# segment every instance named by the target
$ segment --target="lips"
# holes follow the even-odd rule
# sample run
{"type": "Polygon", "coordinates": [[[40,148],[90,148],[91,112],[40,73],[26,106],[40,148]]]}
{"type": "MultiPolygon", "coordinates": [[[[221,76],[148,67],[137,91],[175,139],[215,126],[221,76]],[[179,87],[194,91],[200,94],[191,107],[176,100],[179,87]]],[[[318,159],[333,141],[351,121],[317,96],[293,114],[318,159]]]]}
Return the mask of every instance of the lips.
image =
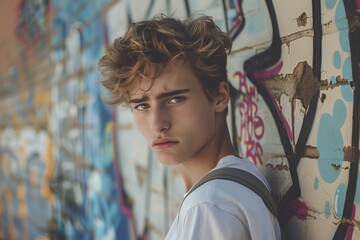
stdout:
{"type": "Polygon", "coordinates": [[[153,148],[158,149],[164,149],[169,148],[179,143],[178,142],[178,141],[171,139],[159,139],[154,141],[153,140],[152,146],[153,148]]]}

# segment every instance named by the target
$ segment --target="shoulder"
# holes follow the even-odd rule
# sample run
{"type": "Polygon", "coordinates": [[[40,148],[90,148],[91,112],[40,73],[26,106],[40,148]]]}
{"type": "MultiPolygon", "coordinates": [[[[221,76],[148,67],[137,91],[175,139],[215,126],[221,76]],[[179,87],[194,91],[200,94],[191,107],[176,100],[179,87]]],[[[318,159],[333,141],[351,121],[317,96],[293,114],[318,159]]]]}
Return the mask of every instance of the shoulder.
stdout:
{"type": "Polygon", "coordinates": [[[215,208],[221,211],[227,212],[246,224],[247,224],[249,217],[253,218],[257,215],[262,215],[268,211],[261,198],[254,192],[250,189],[238,183],[226,180],[217,179],[208,182],[198,188],[185,198],[181,208],[181,214],[185,214],[189,211],[198,208],[202,209],[205,208],[215,208]],[[259,212],[259,214],[254,213],[259,212]]]}
{"type": "MultiPolygon", "coordinates": [[[[178,218],[179,223],[182,233],[193,234],[197,236],[209,236],[203,234],[223,234],[216,239],[280,239],[274,236],[280,236],[279,228],[276,219],[267,208],[260,197],[251,190],[237,183],[225,180],[214,180],[201,186],[190,194],[184,201],[179,213],[178,218]],[[257,229],[259,225],[262,226],[261,230],[257,229]]],[[[179,239],[202,239],[200,238],[193,238],[188,236],[184,238],[179,239]]]]}
{"type": "MultiPolygon", "coordinates": [[[[250,189],[238,183],[226,180],[215,179],[202,185],[186,197],[180,210],[179,219],[184,225],[190,218],[195,220],[211,219],[218,219],[220,226],[228,221],[236,221],[237,226],[243,232],[249,232],[254,239],[266,239],[266,236],[279,236],[279,227],[276,219],[265,205],[261,197],[250,189]],[[259,225],[263,226],[262,231],[256,230],[259,225]]],[[[230,167],[239,168],[248,172],[258,178],[270,189],[265,177],[257,167],[246,159],[241,159],[235,157],[228,158],[217,166],[217,168],[230,167]]],[[[276,239],[271,237],[267,239],[276,239]]],[[[236,226],[231,225],[236,229],[236,226]]]]}
{"type": "MultiPolygon", "coordinates": [[[[184,208],[188,209],[205,202],[214,204],[219,207],[223,205],[237,205],[237,207],[241,207],[241,205],[246,205],[250,202],[251,203],[258,202],[258,201],[262,202],[262,199],[254,192],[250,189],[238,183],[232,181],[217,179],[207,182],[199,187],[194,191],[190,194],[186,195],[183,205],[184,208]]],[[[240,169],[256,177],[270,190],[270,188],[265,177],[262,173],[257,166],[250,162],[249,160],[230,155],[231,156],[227,156],[220,160],[218,164],[213,170],[224,168],[235,168],[240,169]]]]}
{"type": "Polygon", "coordinates": [[[249,228],[246,223],[242,221],[238,218],[232,213],[222,209],[210,202],[205,202],[195,206],[188,210],[181,220],[180,218],[182,231],[180,231],[181,237],[180,239],[246,239],[250,239],[250,233],[249,228]]]}
{"type": "Polygon", "coordinates": [[[218,164],[215,169],[230,167],[233,168],[238,168],[250,173],[259,179],[268,189],[269,190],[271,190],[269,183],[268,183],[266,178],[259,168],[258,166],[257,166],[249,160],[245,158],[241,158],[236,156],[229,155],[220,160],[218,164]]]}

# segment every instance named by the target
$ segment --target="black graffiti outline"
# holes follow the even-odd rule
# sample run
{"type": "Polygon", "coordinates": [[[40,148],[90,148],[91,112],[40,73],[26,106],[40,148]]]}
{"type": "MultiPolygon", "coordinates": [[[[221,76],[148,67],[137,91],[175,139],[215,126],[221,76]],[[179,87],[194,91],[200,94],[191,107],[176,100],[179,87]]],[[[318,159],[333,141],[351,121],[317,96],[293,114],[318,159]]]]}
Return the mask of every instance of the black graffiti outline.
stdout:
{"type": "MultiPolygon", "coordinates": [[[[265,0],[271,20],[273,33],[271,46],[265,51],[246,60],[244,64],[244,69],[249,79],[257,89],[258,92],[263,98],[270,110],[274,119],[286,157],[288,160],[292,182],[292,185],[281,200],[279,205],[280,215],[283,215],[287,210],[288,204],[293,200],[301,196],[301,192],[297,170],[298,166],[312,127],[316,111],[317,101],[318,103],[319,89],[314,95],[310,103],[308,111],[304,118],[302,126],[294,150],[292,146],[286,130],[280,117],[276,112],[276,107],[272,101],[271,102],[272,97],[263,84],[254,77],[254,72],[264,70],[276,64],[281,59],[281,42],[275,10],[271,0],[265,0]]],[[[321,14],[314,14],[321,11],[320,1],[313,1],[313,15],[317,17],[313,21],[314,34],[313,43],[314,50],[313,53],[313,67],[314,75],[320,79],[321,57],[322,34],[321,21],[321,14]]],[[[281,224],[286,225],[285,219],[281,218],[279,219],[284,221],[281,224]]]]}
{"type": "Polygon", "coordinates": [[[265,51],[251,57],[244,62],[244,70],[247,76],[257,89],[258,93],[262,96],[272,115],[276,125],[285,154],[288,159],[290,170],[291,176],[293,183],[292,187],[288,190],[281,202],[279,209],[281,215],[283,206],[296,196],[300,195],[300,190],[298,178],[296,170],[296,166],[291,162],[291,156],[293,156],[293,149],[285,127],[280,117],[277,113],[276,107],[273,103],[271,99],[273,98],[264,85],[260,81],[255,78],[254,73],[258,71],[264,70],[276,64],[281,58],[281,42],[279,30],[275,10],[273,4],[271,0],[265,0],[270,17],[272,28],[273,33],[272,38],[272,42],[269,48],[265,51]]]}
{"type": "MultiPolygon", "coordinates": [[[[288,158],[290,170],[292,178],[293,184],[285,195],[283,199],[283,207],[282,212],[286,211],[285,209],[287,204],[292,200],[301,196],[301,191],[297,171],[297,167],[303,154],[305,150],[306,143],[308,139],[310,132],[312,128],[317,109],[317,105],[319,97],[320,90],[318,89],[313,96],[309,105],[307,113],[304,118],[302,126],[295,146],[295,150],[293,155],[288,158]]],[[[321,70],[322,44],[322,37],[321,12],[321,5],[320,0],[313,0],[312,3],[313,27],[314,34],[313,39],[313,62],[312,67],[314,76],[320,81],[321,70]]]]}
{"type": "MultiPolygon", "coordinates": [[[[354,91],[353,107],[352,140],[351,145],[355,152],[354,161],[350,162],[349,176],[342,218],[351,220],[352,213],[356,190],[358,170],[359,160],[359,136],[360,114],[360,88],[359,90],[360,82],[359,76],[360,50],[360,28],[357,28],[353,31],[351,31],[351,21],[350,23],[351,14],[359,14],[357,6],[356,0],[351,1],[343,1],[347,18],[348,19],[349,35],[350,51],[351,55],[352,71],[354,91]]],[[[333,239],[345,239],[346,234],[349,226],[349,221],[341,221],[334,235],[333,239]]]]}

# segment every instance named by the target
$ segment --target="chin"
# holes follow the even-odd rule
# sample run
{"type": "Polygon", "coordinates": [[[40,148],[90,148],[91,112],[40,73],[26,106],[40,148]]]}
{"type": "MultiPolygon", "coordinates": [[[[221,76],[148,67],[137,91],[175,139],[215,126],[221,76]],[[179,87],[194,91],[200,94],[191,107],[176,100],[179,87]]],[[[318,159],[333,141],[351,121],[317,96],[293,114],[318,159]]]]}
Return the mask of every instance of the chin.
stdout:
{"type": "Polygon", "coordinates": [[[168,166],[173,166],[178,164],[179,162],[178,160],[170,157],[162,156],[157,155],[157,157],[161,164],[168,166]]]}

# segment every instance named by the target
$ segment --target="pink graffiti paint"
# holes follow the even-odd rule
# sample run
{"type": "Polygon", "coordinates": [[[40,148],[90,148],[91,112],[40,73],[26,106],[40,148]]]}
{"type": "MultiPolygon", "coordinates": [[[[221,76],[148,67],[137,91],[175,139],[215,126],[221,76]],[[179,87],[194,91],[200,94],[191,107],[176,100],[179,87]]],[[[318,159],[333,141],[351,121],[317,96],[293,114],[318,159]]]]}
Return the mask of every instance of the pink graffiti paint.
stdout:
{"type": "Polygon", "coordinates": [[[237,18],[233,23],[229,31],[230,34],[234,32],[241,24],[242,23],[242,19],[241,18],[237,18]]]}
{"type": "Polygon", "coordinates": [[[264,80],[270,77],[279,73],[283,66],[283,61],[281,61],[274,67],[268,70],[264,71],[256,71],[254,72],[254,76],[255,78],[260,80],[264,80]]]}
{"type": "Polygon", "coordinates": [[[276,109],[277,113],[279,116],[282,122],[283,123],[287,133],[288,137],[291,142],[293,142],[293,136],[292,131],[285,117],[282,112],[282,111],[279,106],[279,105],[276,100],[277,99],[273,98],[271,100],[273,103],[276,109]]]}
{"type": "MultiPolygon", "coordinates": [[[[258,71],[254,72],[254,76],[256,79],[264,81],[265,80],[270,77],[279,73],[283,66],[283,61],[280,61],[277,65],[272,68],[265,71],[258,71]]],[[[290,141],[293,141],[293,136],[292,131],[288,123],[279,106],[279,105],[275,99],[276,98],[272,98],[273,105],[275,106],[277,113],[281,120],[284,124],[288,137],[290,141]]]]}
{"type": "Polygon", "coordinates": [[[245,98],[239,103],[238,108],[240,115],[240,131],[239,142],[246,145],[245,154],[253,163],[261,165],[262,163],[263,150],[260,143],[265,131],[265,127],[264,123],[262,119],[258,114],[258,107],[256,101],[256,90],[254,86],[248,86],[247,81],[246,74],[239,71],[234,74],[234,77],[239,77],[239,88],[240,92],[244,94],[245,98]]]}
{"type": "Polygon", "coordinates": [[[359,11],[360,9],[360,0],[357,0],[357,7],[359,11]]]}
{"type": "Polygon", "coordinates": [[[241,3],[238,2],[240,1],[234,1],[235,10],[236,12],[236,16],[234,21],[229,31],[230,34],[234,32],[239,26],[241,26],[244,20],[243,19],[243,15],[241,11],[241,3]]]}
{"type": "Polygon", "coordinates": [[[291,208],[292,207],[294,214],[297,218],[301,220],[305,220],[307,215],[308,209],[305,203],[302,199],[299,198],[290,203],[291,208]]]}
{"type": "Polygon", "coordinates": [[[285,206],[285,208],[280,217],[280,222],[284,224],[287,224],[293,216],[301,220],[305,220],[307,215],[308,209],[305,203],[301,198],[297,198],[297,199],[292,200],[289,204],[285,206]]]}

